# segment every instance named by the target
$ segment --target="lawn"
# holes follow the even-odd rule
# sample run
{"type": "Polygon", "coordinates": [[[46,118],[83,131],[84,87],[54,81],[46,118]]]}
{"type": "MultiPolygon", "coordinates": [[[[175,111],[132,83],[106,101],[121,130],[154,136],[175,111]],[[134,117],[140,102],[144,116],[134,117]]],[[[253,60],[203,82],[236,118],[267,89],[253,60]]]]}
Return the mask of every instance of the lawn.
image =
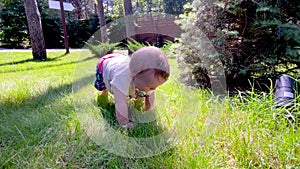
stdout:
{"type": "Polygon", "coordinates": [[[113,111],[114,107],[112,101],[105,107],[99,107],[95,100],[96,92],[93,86],[94,73],[95,65],[98,59],[86,51],[71,51],[71,54],[64,55],[64,51],[54,51],[48,52],[48,59],[44,62],[32,60],[31,52],[0,52],[0,158],[0,168],[144,168],[259,168],[300,168],[300,135],[298,123],[290,123],[286,116],[290,110],[283,108],[273,111],[273,92],[267,93],[242,92],[238,95],[229,97],[225,96],[221,97],[211,95],[208,91],[194,89],[183,85],[178,82],[178,75],[181,71],[176,68],[176,59],[170,58],[172,76],[167,83],[157,89],[156,111],[147,113],[133,112],[133,117],[141,122],[135,129],[128,131],[122,130],[116,123],[113,111]]]}

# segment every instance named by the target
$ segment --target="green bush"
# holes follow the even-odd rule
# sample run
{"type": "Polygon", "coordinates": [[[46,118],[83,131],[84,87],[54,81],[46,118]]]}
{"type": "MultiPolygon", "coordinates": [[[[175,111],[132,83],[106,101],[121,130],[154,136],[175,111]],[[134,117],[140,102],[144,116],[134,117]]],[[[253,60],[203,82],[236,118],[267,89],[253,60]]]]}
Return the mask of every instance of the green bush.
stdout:
{"type": "Polygon", "coordinates": [[[182,43],[177,50],[177,55],[179,59],[184,66],[197,82],[201,86],[207,86],[210,82],[207,76],[213,70],[210,67],[214,60],[220,60],[221,65],[219,66],[224,68],[229,89],[246,89],[249,87],[249,81],[260,83],[275,79],[279,76],[287,73],[296,75],[299,74],[300,64],[299,49],[300,51],[300,29],[298,25],[300,16],[300,1],[296,0],[286,1],[277,1],[265,0],[251,1],[247,0],[235,1],[202,0],[200,1],[194,1],[193,4],[185,6],[186,13],[177,21],[185,33],[181,35],[180,42],[182,43]],[[206,60],[211,60],[205,65],[206,60]]]}
{"type": "Polygon", "coordinates": [[[83,47],[85,41],[89,41],[88,40],[99,28],[99,21],[97,16],[95,15],[94,17],[90,19],[78,20],[69,20],[68,24],[67,25],[68,32],[69,42],[70,47],[76,48],[80,48],[83,47]]]}
{"type": "Polygon", "coordinates": [[[164,0],[162,1],[164,8],[164,12],[169,14],[176,15],[182,14],[184,10],[183,8],[184,4],[186,4],[188,2],[192,2],[192,0],[164,0]]]}
{"type": "Polygon", "coordinates": [[[98,42],[97,44],[87,43],[89,42],[85,43],[85,47],[89,49],[92,53],[93,54],[97,57],[101,57],[105,55],[113,52],[113,50],[117,48],[117,46],[121,43],[102,43],[98,42]]]}
{"type": "Polygon", "coordinates": [[[6,3],[0,11],[0,22],[1,30],[0,28],[1,33],[0,40],[2,44],[1,45],[2,47],[11,48],[22,48],[26,47],[29,43],[29,36],[27,28],[27,22],[25,14],[24,16],[25,10],[23,4],[16,0],[11,0],[13,1],[7,1],[6,3]]]}
{"type": "MultiPolygon", "coordinates": [[[[95,18],[78,20],[76,19],[69,19],[66,24],[67,28],[68,39],[69,43],[69,47],[74,48],[80,48],[84,46],[84,42],[87,41],[98,28],[99,27],[97,15],[93,17],[95,18]]],[[[42,18],[43,30],[47,49],[48,48],[63,48],[64,46],[64,37],[62,27],[61,19],[62,18],[45,16],[46,17],[42,18]]]]}
{"type": "Polygon", "coordinates": [[[126,44],[127,47],[129,51],[129,55],[130,54],[143,47],[147,46],[151,46],[151,44],[147,43],[146,44],[138,42],[137,40],[130,38],[128,38],[126,44]]]}
{"type": "Polygon", "coordinates": [[[61,18],[55,17],[51,17],[45,16],[47,17],[42,18],[42,24],[44,36],[45,40],[46,48],[51,49],[60,48],[64,48],[64,37],[62,32],[61,23],[61,18]]]}

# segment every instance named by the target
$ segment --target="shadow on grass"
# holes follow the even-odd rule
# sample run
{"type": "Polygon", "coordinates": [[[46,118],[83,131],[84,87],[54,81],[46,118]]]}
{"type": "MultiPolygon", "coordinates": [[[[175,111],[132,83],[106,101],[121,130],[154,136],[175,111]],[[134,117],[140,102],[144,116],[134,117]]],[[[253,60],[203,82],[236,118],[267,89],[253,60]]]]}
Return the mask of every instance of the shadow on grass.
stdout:
{"type": "MultiPolygon", "coordinates": [[[[72,93],[72,83],[68,83],[57,87],[50,87],[45,91],[34,97],[32,96],[25,100],[19,102],[10,97],[6,98],[0,102],[0,155],[0,168],[7,166],[10,168],[19,168],[21,164],[26,164],[26,161],[32,158],[40,158],[35,156],[36,151],[29,151],[29,149],[39,149],[42,153],[44,150],[43,145],[44,143],[47,149],[47,144],[58,144],[60,141],[63,146],[65,141],[69,141],[80,136],[76,135],[69,135],[68,133],[64,133],[64,127],[73,112],[74,114],[74,106],[72,102],[68,101],[69,97],[72,93]],[[62,133],[65,137],[59,139],[62,133]],[[11,167],[16,166],[18,167],[11,167]]],[[[86,76],[74,82],[81,83],[81,87],[85,87],[94,77],[92,74],[91,76],[86,76]]],[[[80,139],[75,139],[70,146],[71,150],[74,145],[80,144],[80,139]]],[[[81,137],[85,138],[84,134],[80,134],[81,137]]],[[[69,151],[64,146],[64,151],[69,151]]]]}
{"type": "MultiPolygon", "coordinates": [[[[21,130],[25,129],[24,126],[25,123],[22,123],[22,118],[30,113],[36,112],[46,107],[50,107],[54,104],[52,112],[55,113],[51,115],[54,115],[58,113],[63,116],[68,116],[70,112],[74,111],[74,107],[73,103],[60,105],[56,103],[59,100],[71,94],[72,94],[72,83],[61,85],[57,87],[49,87],[46,91],[35,97],[31,97],[28,99],[19,102],[9,98],[0,102],[0,114],[2,118],[0,120],[1,122],[3,120],[4,123],[0,123],[0,127],[5,128],[4,124],[13,123],[8,125],[14,125],[19,126],[21,130]],[[16,118],[14,119],[7,119],[5,122],[5,118],[16,118]]],[[[88,84],[89,81],[95,77],[91,75],[78,80],[83,82],[81,88],[88,84]]],[[[28,119],[32,124],[40,122],[34,121],[34,119],[28,119]]],[[[37,116],[41,116],[50,115],[51,113],[45,114],[37,114],[37,116]]],[[[49,117],[49,121],[51,119],[57,119],[57,117],[49,117]]],[[[51,123],[51,120],[46,123],[51,123]]],[[[7,133],[9,135],[13,133],[7,133]]]]}
{"type": "MultiPolygon", "coordinates": [[[[155,120],[145,123],[136,123],[136,126],[132,129],[127,131],[128,136],[130,137],[141,138],[139,137],[145,138],[155,136],[164,132],[165,130],[162,126],[161,122],[155,119],[155,120]]],[[[111,127],[115,127],[117,129],[121,129],[116,119],[115,106],[112,100],[110,98],[110,100],[105,106],[101,106],[101,103],[97,103],[100,110],[101,114],[104,119],[111,127]]],[[[142,113],[146,113],[144,112],[139,112],[142,113]]]]}
{"type": "MultiPolygon", "coordinates": [[[[74,110],[74,105],[71,103],[61,103],[60,100],[72,93],[72,84],[77,83],[82,84],[76,89],[82,88],[92,83],[91,79],[94,79],[94,75],[90,75],[77,80],[72,83],[66,84],[56,87],[51,87],[47,90],[36,97],[32,97],[19,103],[17,103],[12,100],[7,100],[0,103],[0,129],[5,129],[0,132],[0,149],[3,155],[0,159],[0,168],[5,167],[17,168],[28,161],[40,158],[36,156],[35,151],[26,151],[33,148],[42,152],[46,151],[48,143],[58,145],[57,142],[61,142],[62,146],[54,149],[53,155],[58,156],[65,153],[72,154],[64,156],[64,163],[55,165],[60,168],[65,163],[69,166],[76,166],[79,164],[83,166],[99,167],[106,165],[109,167],[131,167],[137,159],[130,159],[112,154],[102,149],[101,147],[91,143],[91,140],[80,139],[79,137],[84,137],[84,134],[81,130],[79,135],[74,135],[63,134],[65,138],[61,140],[57,140],[56,136],[62,134],[56,130],[62,130],[58,125],[61,121],[65,124],[65,121],[74,110]],[[90,158],[88,162],[83,159],[88,152],[90,158]],[[48,132],[52,127],[50,135],[48,132]],[[47,109],[47,113],[42,112],[47,109]],[[67,143],[68,147],[64,147],[67,143]],[[64,149],[58,151],[59,148],[64,149]],[[46,147],[44,149],[44,143],[46,147]]],[[[128,131],[128,135],[132,137],[150,137],[164,130],[157,122],[152,122],[148,124],[139,124],[133,131],[128,131]]],[[[115,115],[114,105],[111,104],[105,108],[106,112],[103,116],[111,126],[118,127],[115,115]]],[[[166,158],[170,155],[169,151],[159,156],[148,158],[153,162],[166,158]]],[[[138,167],[151,166],[146,157],[138,163],[138,167]]],[[[51,158],[43,155],[42,158],[51,158]]]]}
{"type": "MultiPolygon", "coordinates": [[[[162,127],[162,123],[157,119],[153,121],[145,123],[138,123],[133,129],[127,130],[123,130],[119,125],[116,119],[114,103],[110,100],[108,104],[102,107],[98,102],[98,106],[100,110],[101,114],[104,119],[110,126],[116,130],[121,130],[124,136],[135,138],[150,138],[162,134],[167,130],[162,127]]],[[[174,157],[176,148],[171,146],[170,147],[171,148],[158,154],[153,156],[140,158],[141,157],[133,157],[131,158],[115,155],[111,157],[116,160],[111,160],[107,161],[108,167],[129,169],[134,168],[158,168],[162,167],[171,168],[176,168],[173,163],[169,163],[168,160],[174,157]]],[[[161,144],[169,147],[165,141],[161,144]]],[[[121,146],[126,146],[125,144],[121,146]]]]}
{"type": "Polygon", "coordinates": [[[46,60],[32,59],[34,58],[28,59],[27,59],[19,61],[4,63],[1,63],[0,66],[1,68],[1,66],[14,65],[22,64],[28,62],[43,62],[54,61],[58,60],[58,59],[63,57],[67,55],[68,54],[64,54],[59,56],[58,56],[54,58],[47,58],[46,60]]]}
{"type": "MultiPolygon", "coordinates": [[[[93,57],[90,57],[83,59],[79,61],[74,61],[66,63],[57,64],[51,65],[45,65],[38,67],[33,67],[35,68],[31,67],[27,68],[18,70],[9,70],[1,72],[0,70],[0,72],[3,73],[19,72],[34,70],[37,70],[49,68],[53,67],[62,66],[74,64],[81,62],[83,62],[91,60],[95,58],[95,56],[91,56],[93,57]]],[[[40,62],[49,62],[47,61],[39,61],[31,59],[28,59],[27,63],[28,62],[31,60],[31,61],[40,62]]],[[[51,58],[49,61],[50,62],[54,61],[57,59],[52,60],[51,58]]],[[[22,63],[17,63],[20,64],[22,63]]],[[[24,61],[23,63],[25,63],[24,61]]]]}

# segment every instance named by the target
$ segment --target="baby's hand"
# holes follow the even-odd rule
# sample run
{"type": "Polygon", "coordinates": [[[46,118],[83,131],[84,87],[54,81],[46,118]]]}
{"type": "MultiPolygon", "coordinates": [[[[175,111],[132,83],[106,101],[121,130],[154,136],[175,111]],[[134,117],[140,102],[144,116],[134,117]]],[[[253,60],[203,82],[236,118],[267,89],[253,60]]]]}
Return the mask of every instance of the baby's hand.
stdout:
{"type": "Polygon", "coordinates": [[[136,124],[134,122],[130,122],[124,125],[120,125],[124,128],[122,129],[133,129],[134,128],[136,124]]]}

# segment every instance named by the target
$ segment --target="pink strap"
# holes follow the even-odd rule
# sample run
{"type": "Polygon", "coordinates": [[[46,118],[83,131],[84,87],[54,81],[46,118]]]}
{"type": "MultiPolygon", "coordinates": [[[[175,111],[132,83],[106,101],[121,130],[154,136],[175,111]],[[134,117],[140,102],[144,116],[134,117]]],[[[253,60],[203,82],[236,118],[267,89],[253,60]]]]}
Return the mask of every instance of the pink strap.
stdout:
{"type": "Polygon", "coordinates": [[[101,74],[103,73],[103,67],[102,69],[104,61],[107,59],[115,57],[114,55],[108,55],[103,57],[102,57],[98,63],[98,69],[101,74]]]}

